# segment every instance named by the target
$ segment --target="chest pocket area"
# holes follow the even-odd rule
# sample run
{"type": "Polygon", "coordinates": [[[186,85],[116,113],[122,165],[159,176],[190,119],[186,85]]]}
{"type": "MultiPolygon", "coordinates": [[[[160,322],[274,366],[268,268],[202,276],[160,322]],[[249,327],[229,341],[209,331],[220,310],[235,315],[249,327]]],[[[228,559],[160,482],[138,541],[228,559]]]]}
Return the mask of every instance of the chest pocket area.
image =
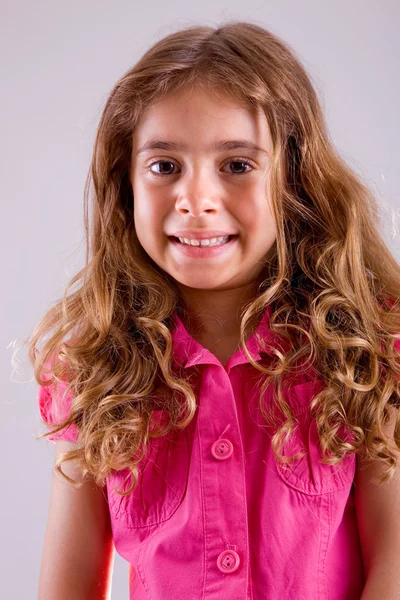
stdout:
{"type": "Polygon", "coordinates": [[[135,489],[125,496],[121,496],[113,490],[125,491],[129,488],[132,482],[130,471],[126,468],[116,472],[107,480],[108,496],[112,517],[127,527],[135,528],[146,527],[159,524],[169,519],[181,504],[186,491],[189,469],[189,460],[188,437],[186,429],[168,433],[165,437],[150,439],[145,455],[138,465],[138,479],[135,489]]]}
{"type": "MultiPolygon", "coordinates": [[[[285,392],[285,399],[289,403],[298,422],[295,424],[295,428],[290,439],[285,443],[281,451],[284,456],[292,456],[300,452],[307,452],[303,457],[287,464],[280,463],[276,458],[275,462],[278,473],[287,485],[305,494],[314,495],[336,491],[351,486],[355,473],[356,463],[355,454],[348,455],[339,463],[335,465],[323,464],[321,460],[323,456],[320,446],[316,422],[309,414],[309,405],[316,394],[323,388],[324,384],[323,380],[316,380],[294,386],[285,392]]],[[[339,432],[343,439],[344,431],[342,427],[339,432]]]]}

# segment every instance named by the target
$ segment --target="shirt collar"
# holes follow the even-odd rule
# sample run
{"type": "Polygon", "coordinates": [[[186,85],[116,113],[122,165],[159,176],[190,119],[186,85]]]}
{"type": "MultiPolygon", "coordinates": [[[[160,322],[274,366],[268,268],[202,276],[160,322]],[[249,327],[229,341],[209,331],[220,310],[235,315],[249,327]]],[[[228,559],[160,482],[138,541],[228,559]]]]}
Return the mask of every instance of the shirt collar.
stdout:
{"type": "MultiPolygon", "coordinates": [[[[175,323],[175,328],[171,331],[173,350],[173,356],[178,365],[185,367],[189,367],[200,364],[214,364],[221,365],[216,357],[189,334],[178,315],[175,312],[173,316],[175,323]]],[[[261,353],[267,353],[272,354],[272,346],[274,346],[275,335],[269,330],[269,323],[271,311],[271,306],[268,304],[261,319],[253,333],[245,343],[250,354],[255,361],[261,360],[261,353]]],[[[226,370],[238,365],[249,361],[243,349],[239,348],[229,359],[225,367],[226,370]]]]}

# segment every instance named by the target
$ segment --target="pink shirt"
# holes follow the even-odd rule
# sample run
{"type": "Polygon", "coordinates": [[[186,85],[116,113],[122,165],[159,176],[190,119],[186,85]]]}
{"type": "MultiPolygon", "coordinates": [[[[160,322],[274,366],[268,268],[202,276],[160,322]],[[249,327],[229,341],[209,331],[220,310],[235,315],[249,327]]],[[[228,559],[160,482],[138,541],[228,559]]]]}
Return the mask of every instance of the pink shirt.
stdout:
{"type": "MultiPolygon", "coordinates": [[[[114,542],[117,552],[130,563],[130,598],[137,600],[266,600],[358,600],[365,583],[352,486],[356,465],[354,453],[338,466],[319,464],[315,421],[308,415],[307,406],[323,381],[301,374],[285,395],[300,423],[293,440],[286,446],[285,453],[293,454],[305,445],[309,453],[298,462],[289,464],[288,470],[275,460],[270,443],[270,432],[259,411],[254,369],[240,348],[223,367],[214,355],[189,335],[179,318],[175,315],[176,327],[173,331],[173,353],[177,362],[187,368],[197,365],[196,391],[198,402],[196,417],[186,429],[155,441],[141,464],[139,484],[131,495],[122,498],[113,491],[128,473],[128,469],[114,473],[106,482],[114,542]]],[[[270,311],[269,306],[260,324],[247,343],[252,356],[260,361],[258,334],[274,341],[268,326],[270,311]]],[[[53,419],[48,388],[39,388],[41,415],[47,423],[53,419]]],[[[76,440],[77,430],[74,426],[50,438],[76,440]]],[[[272,401],[272,393],[267,389],[264,402],[272,401]]]]}

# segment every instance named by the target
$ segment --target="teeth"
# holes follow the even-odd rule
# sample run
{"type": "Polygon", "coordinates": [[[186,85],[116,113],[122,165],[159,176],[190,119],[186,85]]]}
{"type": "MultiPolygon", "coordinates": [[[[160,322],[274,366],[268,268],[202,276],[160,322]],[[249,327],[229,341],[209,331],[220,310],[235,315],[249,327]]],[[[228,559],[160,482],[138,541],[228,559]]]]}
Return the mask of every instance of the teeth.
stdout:
{"type": "Polygon", "coordinates": [[[229,236],[225,236],[221,237],[205,239],[200,239],[178,238],[181,243],[194,246],[210,246],[221,245],[225,243],[229,240],[229,236]]]}

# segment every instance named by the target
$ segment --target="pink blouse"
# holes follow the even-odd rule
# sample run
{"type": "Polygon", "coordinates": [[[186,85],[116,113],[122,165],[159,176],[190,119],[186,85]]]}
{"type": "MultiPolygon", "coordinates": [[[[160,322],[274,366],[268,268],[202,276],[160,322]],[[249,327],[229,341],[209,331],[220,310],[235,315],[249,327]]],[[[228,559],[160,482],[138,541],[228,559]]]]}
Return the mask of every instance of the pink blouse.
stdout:
{"type": "MultiPolygon", "coordinates": [[[[285,447],[284,454],[293,454],[306,446],[308,455],[286,467],[275,460],[270,443],[271,433],[258,408],[259,389],[256,385],[256,372],[240,348],[224,365],[188,333],[180,319],[175,315],[176,328],[172,331],[174,359],[187,370],[197,365],[195,384],[198,408],[195,418],[186,429],[155,440],[140,465],[138,486],[129,496],[121,497],[114,492],[128,473],[127,469],[115,472],[106,481],[114,543],[117,552],[130,563],[130,598],[137,600],[358,600],[365,584],[352,484],[356,466],[354,453],[336,466],[320,464],[316,425],[307,409],[312,398],[322,385],[322,380],[309,378],[303,373],[284,393],[298,420],[295,436],[285,447]]],[[[252,357],[261,361],[259,337],[266,337],[272,345],[274,338],[268,327],[270,312],[270,306],[247,344],[252,357]]],[[[47,388],[38,387],[41,416],[46,423],[55,422],[54,404],[47,388]]],[[[49,438],[76,441],[77,429],[73,426],[49,438]]],[[[267,388],[264,402],[271,402],[273,393],[267,388]]]]}

